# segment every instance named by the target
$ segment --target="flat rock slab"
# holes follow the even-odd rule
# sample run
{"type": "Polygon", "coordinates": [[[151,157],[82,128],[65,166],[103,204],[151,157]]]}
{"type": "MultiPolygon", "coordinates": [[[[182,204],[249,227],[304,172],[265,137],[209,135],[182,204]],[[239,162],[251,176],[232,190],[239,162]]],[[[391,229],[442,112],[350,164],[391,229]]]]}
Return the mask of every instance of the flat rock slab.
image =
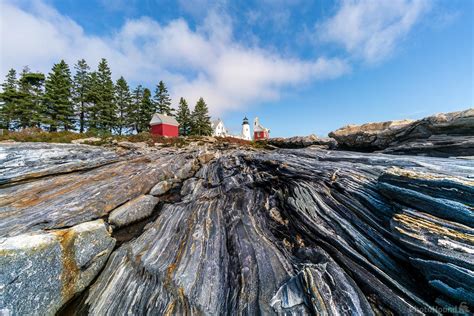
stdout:
{"type": "Polygon", "coordinates": [[[93,168],[119,160],[120,158],[114,151],[105,149],[101,147],[73,144],[26,143],[2,143],[0,146],[0,184],[6,184],[22,180],[86,169],[93,168]]]}
{"type": "Polygon", "coordinates": [[[7,238],[0,238],[0,286],[2,290],[0,302],[0,313],[7,315],[53,315],[70,299],[76,294],[85,289],[101,269],[105,263],[115,244],[115,240],[111,237],[102,219],[91,222],[87,222],[68,229],[39,233],[33,233],[7,238]]]}
{"type": "Polygon", "coordinates": [[[50,177],[31,182],[26,182],[0,189],[0,236],[11,236],[34,230],[59,228],[71,226],[104,216],[117,207],[143,194],[148,193],[157,182],[178,177],[191,176],[199,166],[197,155],[189,152],[169,149],[138,157],[105,165],[97,168],[50,177]]]}

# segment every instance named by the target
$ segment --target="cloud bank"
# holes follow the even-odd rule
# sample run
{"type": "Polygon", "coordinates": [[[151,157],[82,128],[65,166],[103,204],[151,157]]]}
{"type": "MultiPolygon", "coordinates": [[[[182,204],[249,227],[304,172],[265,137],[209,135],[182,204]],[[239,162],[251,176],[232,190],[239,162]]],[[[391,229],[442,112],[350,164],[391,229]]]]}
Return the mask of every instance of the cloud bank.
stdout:
{"type": "Polygon", "coordinates": [[[394,50],[399,42],[413,27],[420,18],[429,8],[429,2],[426,0],[392,0],[386,1],[364,0],[359,1],[349,0],[344,0],[334,16],[323,22],[317,25],[316,29],[320,37],[323,41],[332,42],[342,45],[348,52],[370,63],[376,63],[388,57],[394,50]]]}
{"type": "MultiPolygon", "coordinates": [[[[8,1],[1,1],[0,5],[1,19],[1,62],[0,69],[3,75],[12,67],[18,70],[28,64],[32,70],[48,72],[53,64],[64,58],[71,66],[80,58],[86,59],[93,68],[101,57],[108,58],[115,78],[122,75],[131,83],[143,83],[150,88],[160,80],[165,80],[175,101],[183,95],[192,104],[202,95],[206,100],[213,115],[220,115],[229,110],[244,110],[248,105],[279,99],[283,89],[315,81],[336,78],[350,71],[350,66],[345,59],[321,57],[306,59],[285,56],[258,46],[247,45],[234,39],[231,18],[224,12],[209,11],[201,23],[193,30],[184,19],[175,19],[164,25],[148,17],[127,20],[121,28],[107,36],[88,35],[79,24],[42,1],[34,1],[25,7],[8,1]]],[[[389,54],[399,39],[408,32],[423,10],[424,1],[344,1],[335,15],[319,26],[324,41],[334,41],[343,45],[349,52],[360,55],[369,60],[376,60],[389,54]]]]}

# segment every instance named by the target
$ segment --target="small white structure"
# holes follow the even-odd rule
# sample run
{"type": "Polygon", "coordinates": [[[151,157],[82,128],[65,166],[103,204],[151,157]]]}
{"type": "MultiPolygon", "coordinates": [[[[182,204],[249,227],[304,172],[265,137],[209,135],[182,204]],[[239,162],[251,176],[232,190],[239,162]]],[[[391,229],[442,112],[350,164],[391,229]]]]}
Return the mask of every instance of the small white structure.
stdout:
{"type": "Polygon", "coordinates": [[[223,121],[220,118],[216,120],[211,122],[212,131],[212,136],[219,137],[225,137],[229,135],[227,130],[224,125],[223,121]]]}
{"type": "Polygon", "coordinates": [[[242,127],[241,138],[245,140],[252,140],[251,135],[250,128],[247,117],[246,116],[243,120],[242,127]]]}

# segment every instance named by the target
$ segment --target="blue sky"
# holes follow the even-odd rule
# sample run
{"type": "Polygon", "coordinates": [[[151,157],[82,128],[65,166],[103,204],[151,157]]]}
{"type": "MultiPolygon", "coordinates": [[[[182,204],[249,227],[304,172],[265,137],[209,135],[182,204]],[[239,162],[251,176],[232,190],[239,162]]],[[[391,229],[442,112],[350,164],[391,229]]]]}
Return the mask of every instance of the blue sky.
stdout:
{"type": "Polygon", "coordinates": [[[85,58],[94,69],[102,56],[110,61],[114,79],[123,75],[132,87],[140,83],[151,88],[161,79],[168,84],[174,101],[183,95],[193,105],[200,95],[205,98],[214,117],[221,117],[229,129],[238,132],[243,116],[259,116],[263,125],[270,128],[273,136],[288,136],[315,133],[323,137],[330,131],[347,124],[407,118],[420,118],[434,113],[460,110],[473,107],[473,39],[474,1],[464,0],[430,1],[426,0],[334,1],[277,0],[239,1],[180,0],[176,1],[152,0],[102,0],[78,1],[68,0],[18,1],[2,0],[0,4],[1,29],[0,68],[4,75],[11,66],[19,70],[27,64],[33,70],[48,72],[53,64],[63,58],[72,66],[79,58],[85,58]]]}

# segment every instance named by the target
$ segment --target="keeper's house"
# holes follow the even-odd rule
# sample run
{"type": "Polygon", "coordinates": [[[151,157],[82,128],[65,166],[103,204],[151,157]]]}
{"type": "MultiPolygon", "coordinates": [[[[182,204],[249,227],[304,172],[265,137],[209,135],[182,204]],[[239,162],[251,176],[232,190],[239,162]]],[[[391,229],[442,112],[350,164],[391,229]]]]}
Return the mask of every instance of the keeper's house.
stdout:
{"type": "Polygon", "coordinates": [[[179,133],[179,124],[174,117],[169,116],[161,114],[155,113],[152,118],[150,122],[150,132],[152,135],[156,135],[170,137],[178,137],[179,133]]]}

